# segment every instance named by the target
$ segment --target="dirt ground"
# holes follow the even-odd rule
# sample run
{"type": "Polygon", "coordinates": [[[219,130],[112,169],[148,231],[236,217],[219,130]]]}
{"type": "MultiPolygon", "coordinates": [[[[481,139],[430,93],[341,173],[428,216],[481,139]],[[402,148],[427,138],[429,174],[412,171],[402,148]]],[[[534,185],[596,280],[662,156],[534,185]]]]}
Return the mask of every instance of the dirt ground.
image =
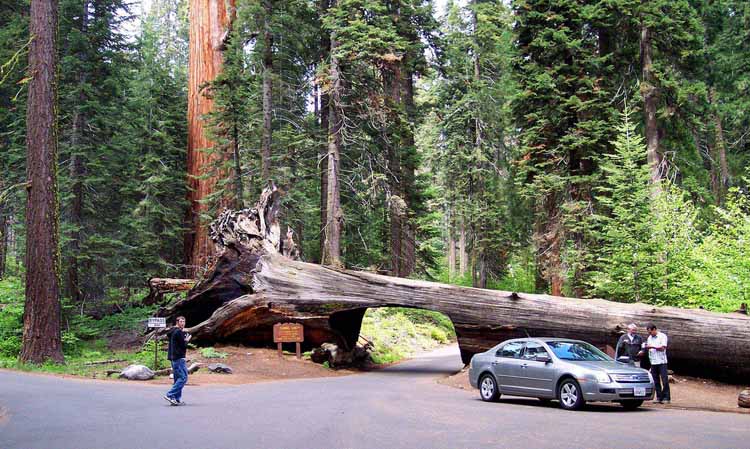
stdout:
{"type": "MultiPolygon", "coordinates": [[[[739,392],[747,387],[726,384],[704,379],[675,375],[673,383],[669,384],[672,400],[670,405],[647,402],[644,406],[657,408],[687,409],[742,413],[750,414],[750,409],[738,407],[737,400],[739,392]]],[[[454,375],[440,380],[439,383],[453,387],[470,391],[477,391],[471,387],[468,378],[468,368],[454,375]]]]}
{"type": "MultiPolygon", "coordinates": [[[[279,359],[276,350],[264,348],[254,348],[238,346],[213,346],[216,351],[228,354],[227,358],[223,359],[212,358],[208,359],[202,357],[199,350],[188,350],[186,357],[189,361],[188,366],[195,362],[201,363],[202,368],[197,372],[188,376],[188,385],[192,386],[216,384],[244,384],[287,379],[330,377],[344,376],[352,374],[356,371],[342,369],[334,370],[304,359],[299,360],[293,355],[285,354],[279,359]],[[234,374],[217,374],[209,372],[206,367],[212,363],[222,363],[232,368],[234,374]]],[[[171,384],[173,379],[166,377],[158,377],[148,383],[171,384]]]]}

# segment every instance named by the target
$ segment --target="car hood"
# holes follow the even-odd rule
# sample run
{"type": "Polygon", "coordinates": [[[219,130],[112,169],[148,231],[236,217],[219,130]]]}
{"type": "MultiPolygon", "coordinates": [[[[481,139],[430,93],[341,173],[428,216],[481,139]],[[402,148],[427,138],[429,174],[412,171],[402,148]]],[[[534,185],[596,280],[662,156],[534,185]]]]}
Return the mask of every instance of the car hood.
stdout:
{"type": "Polygon", "coordinates": [[[642,373],[643,369],[630,366],[620,363],[612,361],[577,361],[563,360],[567,363],[570,363],[576,366],[590,370],[610,373],[614,372],[621,373],[642,373]]]}

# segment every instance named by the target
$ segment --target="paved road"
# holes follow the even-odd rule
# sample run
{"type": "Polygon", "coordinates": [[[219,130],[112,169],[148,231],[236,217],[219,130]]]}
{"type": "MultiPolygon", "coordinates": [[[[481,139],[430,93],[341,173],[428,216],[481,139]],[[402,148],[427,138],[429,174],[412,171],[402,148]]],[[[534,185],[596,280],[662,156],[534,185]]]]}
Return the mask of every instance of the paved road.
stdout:
{"type": "Polygon", "coordinates": [[[750,417],[736,414],[654,409],[626,412],[615,406],[592,406],[582,412],[568,412],[530,400],[509,400],[496,404],[482,403],[474,392],[467,392],[437,384],[434,380],[461,368],[456,347],[438,351],[380,372],[336,378],[273,382],[253,385],[189,387],[185,390],[186,406],[172,408],[161,398],[163,387],[143,384],[94,382],[0,371],[0,414],[0,449],[69,448],[175,448],[190,449],[213,448],[524,448],[750,448],[750,417]],[[635,429],[640,429],[638,436],[630,436],[635,429]]]}

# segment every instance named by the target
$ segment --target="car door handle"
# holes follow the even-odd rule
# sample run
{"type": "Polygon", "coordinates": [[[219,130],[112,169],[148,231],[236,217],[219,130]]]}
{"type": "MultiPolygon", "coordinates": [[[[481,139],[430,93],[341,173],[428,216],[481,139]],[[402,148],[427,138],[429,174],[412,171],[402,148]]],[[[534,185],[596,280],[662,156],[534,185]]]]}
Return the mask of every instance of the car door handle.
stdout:
{"type": "Polygon", "coordinates": [[[500,363],[501,362],[494,361],[490,363],[493,365],[499,365],[500,363]]]}
{"type": "Polygon", "coordinates": [[[526,368],[528,365],[529,364],[525,363],[521,365],[522,368],[526,368]]]}

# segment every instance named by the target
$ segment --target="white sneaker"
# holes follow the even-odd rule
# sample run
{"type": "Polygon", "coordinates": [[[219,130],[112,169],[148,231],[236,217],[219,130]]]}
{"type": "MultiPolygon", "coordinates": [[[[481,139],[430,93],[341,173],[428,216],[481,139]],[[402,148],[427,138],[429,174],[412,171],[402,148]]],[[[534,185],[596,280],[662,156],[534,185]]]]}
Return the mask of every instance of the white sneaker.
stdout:
{"type": "Polygon", "coordinates": [[[176,406],[180,404],[177,400],[166,395],[162,397],[173,406],[176,406]]]}

